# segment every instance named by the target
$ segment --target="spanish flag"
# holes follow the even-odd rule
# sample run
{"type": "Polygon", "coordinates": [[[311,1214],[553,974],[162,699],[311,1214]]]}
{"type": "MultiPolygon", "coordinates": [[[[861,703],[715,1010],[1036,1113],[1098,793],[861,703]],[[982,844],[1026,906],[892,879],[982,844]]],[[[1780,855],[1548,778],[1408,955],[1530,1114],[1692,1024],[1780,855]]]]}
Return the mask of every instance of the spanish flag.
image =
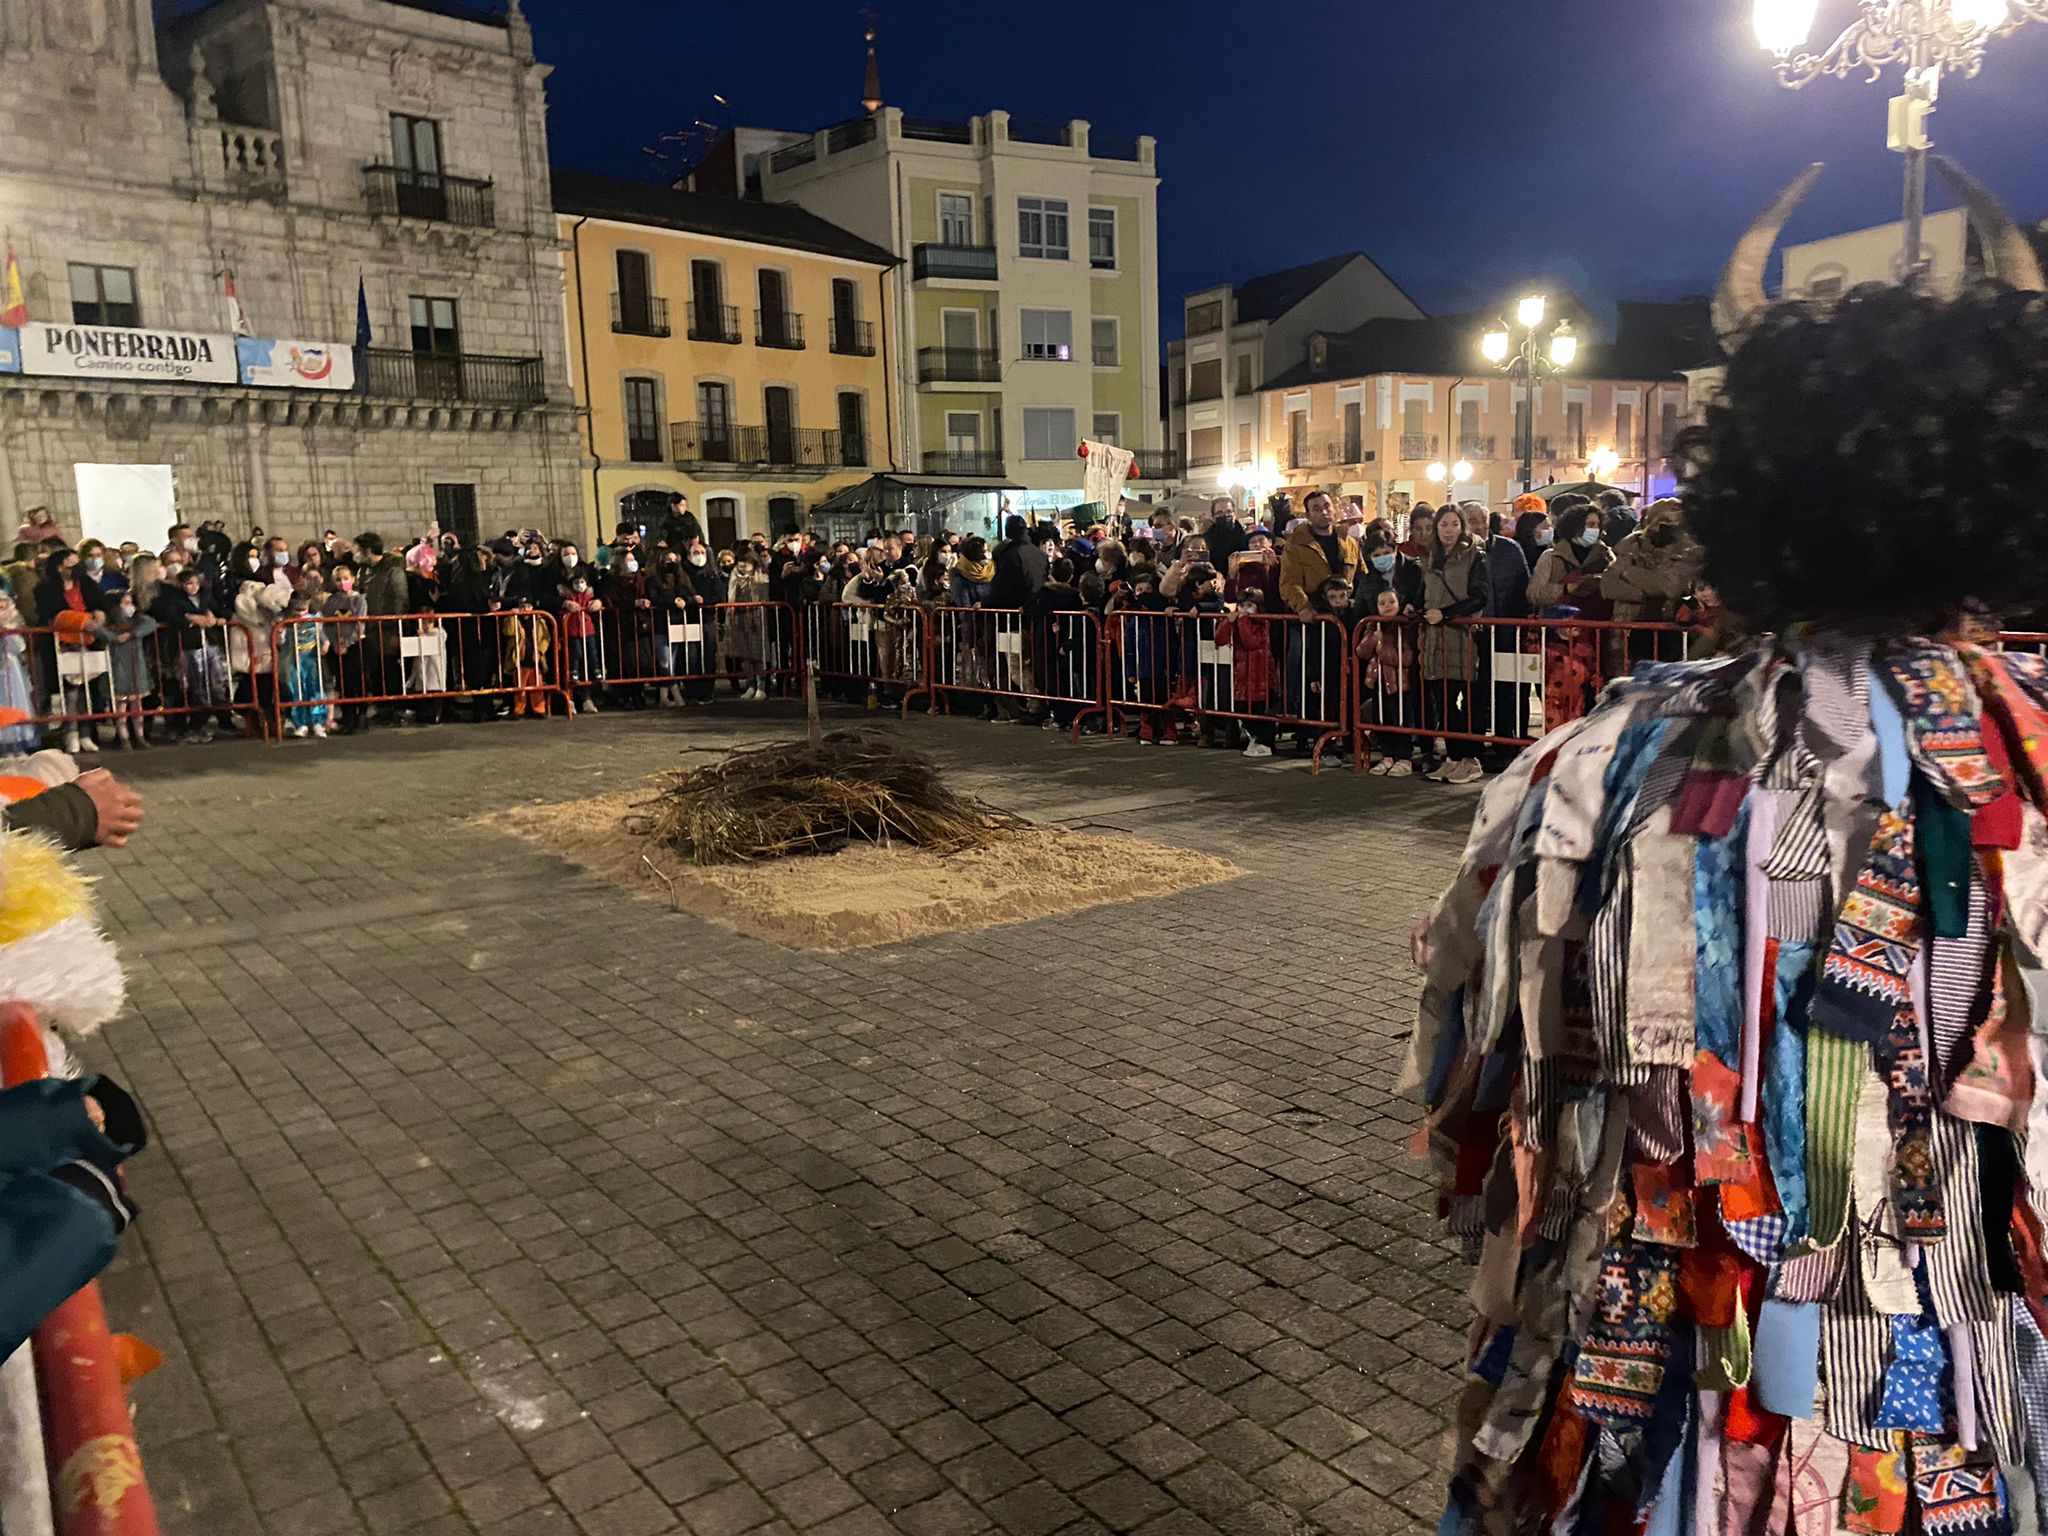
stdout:
{"type": "Polygon", "coordinates": [[[0,308],[0,327],[19,329],[27,325],[29,320],[16,253],[10,242],[7,249],[4,278],[5,296],[4,308],[0,308]]]}

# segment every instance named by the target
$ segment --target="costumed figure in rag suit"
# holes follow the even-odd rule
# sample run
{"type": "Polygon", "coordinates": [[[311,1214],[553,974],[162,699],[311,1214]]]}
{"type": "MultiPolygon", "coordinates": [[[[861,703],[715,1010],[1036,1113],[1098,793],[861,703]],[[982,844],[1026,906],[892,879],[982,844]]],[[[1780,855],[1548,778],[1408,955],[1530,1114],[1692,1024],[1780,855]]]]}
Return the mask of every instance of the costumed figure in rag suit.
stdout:
{"type": "Polygon", "coordinates": [[[1686,520],[1729,615],[1759,642],[1709,661],[1640,665],[1585,716],[1535,743],[1483,796],[1456,881],[1415,939],[1427,977],[1410,1059],[1449,1228],[1475,1260],[1469,1352],[1441,1533],[2011,1533],[2048,1526],[2048,657],[1992,643],[1998,629],[2037,629],[2048,590],[2048,304],[2035,251],[1980,185],[1939,160],[1969,210],[1992,277],[1945,301],[1910,286],[1860,288],[1832,306],[1765,303],[1761,274],[1778,232],[1819,168],[1795,181],[1739,247],[1715,303],[1729,362],[1725,391],[1680,445],[1686,520]]]}
{"type": "MultiPolygon", "coordinates": [[[[108,1078],[78,1072],[70,1047],[116,1017],[125,1000],[124,982],[114,947],[98,926],[88,882],[54,843],[36,832],[0,830],[0,1022],[28,1008],[39,1025],[50,1076],[0,1091],[0,1363],[0,1524],[12,1536],[49,1531],[50,1508],[28,1336],[50,1311],[104,1269],[136,1209],[121,1180],[120,1165],[146,1143],[143,1120],[130,1097],[108,1078]]],[[[46,792],[75,776],[76,766],[60,753],[0,761],[0,801],[15,802],[46,792]]]]}

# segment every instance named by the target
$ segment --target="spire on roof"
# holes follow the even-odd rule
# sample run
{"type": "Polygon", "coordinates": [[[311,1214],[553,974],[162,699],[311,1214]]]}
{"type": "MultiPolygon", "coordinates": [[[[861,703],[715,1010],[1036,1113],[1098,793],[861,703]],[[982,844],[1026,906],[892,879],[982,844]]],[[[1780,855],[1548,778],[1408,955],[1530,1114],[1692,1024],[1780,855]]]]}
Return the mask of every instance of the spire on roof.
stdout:
{"type": "Polygon", "coordinates": [[[872,13],[863,12],[867,22],[865,30],[865,40],[867,45],[863,92],[863,107],[870,112],[878,111],[882,105],[878,65],[875,47],[875,30],[872,13]]]}

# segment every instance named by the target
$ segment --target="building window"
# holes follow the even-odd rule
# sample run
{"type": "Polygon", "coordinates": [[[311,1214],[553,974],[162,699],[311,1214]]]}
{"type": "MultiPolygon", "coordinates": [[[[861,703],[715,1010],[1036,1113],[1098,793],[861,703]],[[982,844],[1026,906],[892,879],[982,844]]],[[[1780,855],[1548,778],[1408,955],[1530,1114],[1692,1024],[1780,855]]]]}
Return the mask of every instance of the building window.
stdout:
{"type": "Polygon", "coordinates": [[[698,425],[701,457],[710,461],[729,462],[734,459],[730,385],[720,381],[700,381],[697,386],[698,425]]]}
{"type": "Polygon", "coordinates": [[[1186,330],[1189,335],[1200,335],[1220,330],[1222,323],[1222,301],[1210,301],[1205,303],[1188,307],[1186,311],[1186,330]]]}
{"type": "Polygon", "coordinates": [[[432,119],[392,113],[389,120],[394,168],[419,174],[422,180],[438,176],[442,169],[440,124],[432,119]]]}
{"type": "Polygon", "coordinates": [[[628,377],[623,381],[628,455],[633,462],[659,462],[663,460],[658,381],[645,377],[628,377]]]}
{"type": "Polygon", "coordinates": [[[473,549],[480,543],[475,484],[469,483],[436,483],[433,487],[436,528],[442,533],[455,533],[465,549],[473,549]]]}
{"type": "Polygon", "coordinates": [[[1481,402],[1474,399],[1463,399],[1458,404],[1459,433],[1458,456],[1464,458],[1486,457],[1479,447],[1481,431],[1481,402]]]}
{"type": "Polygon", "coordinates": [[[1249,464],[1254,461],[1253,428],[1250,423],[1242,423],[1238,425],[1237,442],[1237,464],[1249,464]]]}
{"type": "Polygon", "coordinates": [[[1192,428],[1189,437],[1189,468],[1197,468],[1219,466],[1222,462],[1222,427],[1192,428]]]}
{"type": "Polygon", "coordinates": [[[1120,362],[1119,323],[1115,317],[1093,317],[1091,324],[1091,348],[1093,365],[1099,367],[1118,367],[1120,362]]]}
{"type": "Polygon", "coordinates": [[[1188,399],[1195,402],[1218,399],[1222,396],[1222,363],[1219,358],[1194,362],[1189,368],[1188,399]]]}
{"type": "Polygon", "coordinates": [[[1255,391],[1255,379],[1252,355],[1248,352],[1236,354],[1235,381],[1235,394],[1250,396],[1255,391]]]}
{"type": "Polygon", "coordinates": [[[729,548],[739,540],[738,502],[733,497],[712,497],[705,502],[706,532],[713,548],[729,548]]]}
{"type": "Polygon", "coordinates": [[[951,247],[970,247],[974,245],[973,231],[974,227],[973,197],[968,193],[942,192],[938,195],[938,214],[939,244],[951,247]]]}
{"type": "Polygon", "coordinates": [[[1662,403],[1661,410],[1660,456],[1668,459],[1679,434],[1680,408],[1676,403],[1667,401],[1662,403]]]}
{"type": "Polygon", "coordinates": [[[1023,413],[1024,435],[1024,457],[1028,460],[1061,460],[1074,458],[1078,443],[1075,411],[1066,408],[1050,409],[1026,408],[1023,413]]]}
{"type": "Polygon", "coordinates": [[[1363,450],[1362,406],[1359,401],[1347,401],[1342,408],[1343,462],[1349,466],[1364,463],[1363,450]]]}
{"type": "Polygon", "coordinates": [[[1576,459],[1585,457],[1587,449],[1586,432],[1586,404],[1582,401],[1569,401],[1566,405],[1565,437],[1569,457],[1576,459]]]}
{"type": "Polygon", "coordinates": [[[1114,270],[1117,266],[1117,217],[1114,209],[1090,207],[1088,218],[1090,268],[1100,270],[1114,270]]]}
{"type": "Polygon", "coordinates": [[[1019,197],[1018,202],[1019,256],[1063,261],[1069,258],[1068,203],[1062,199],[1019,197]]]}
{"type": "Polygon", "coordinates": [[[458,307],[455,299],[415,295],[408,299],[415,389],[422,395],[439,398],[461,398],[462,371],[458,307]]]}
{"type": "Polygon", "coordinates": [[[1019,313],[1023,348],[1022,354],[1025,359],[1069,361],[1072,355],[1072,336],[1071,313],[1063,310],[1021,309],[1019,313]]]}
{"type": "Polygon", "coordinates": [[[764,426],[768,462],[777,465],[794,465],[799,463],[797,448],[796,415],[793,390],[786,385],[767,386],[763,392],[764,426]]]}
{"type": "Polygon", "coordinates": [[[127,268],[71,263],[69,269],[73,323],[133,328],[140,324],[134,272],[127,268]]]}
{"type": "Polygon", "coordinates": [[[645,251],[622,249],[615,252],[616,295],[615,300],[615,328],[625,334],[650,336],[666,333],[665,321],[657,330],[650,258],[645,251]]]}
{"type": "Polygon", "coordinates": [[[869,462],[865,413],[865,397],[858,392],[846,391],[838,394],[838,413],[842,464],[854,467],[866,466],[869,462]]]}
{"type": "Polygon", "coordinates": [[[1615,409],[1614,446],[1617,453],[1624,459],[1635,458],[1636,436],[1635,418],[1636,404],[1633,400],[1617,402],[1615,409]]]}
{"type": "Polygon", "coordinates": [[[1112,446],[1120,446],[1121,424],[1121,414],[1113,412],[1098,412],[1093,415],[1092,433],[1094,440],[1112,446]]]}
{"type": "Polygon", "coordinates": [[[801,504],[796,497],[779,496],[769,498],[768,507],[771,535],[778,538],[784,535],[801,531],[801,504]]]}

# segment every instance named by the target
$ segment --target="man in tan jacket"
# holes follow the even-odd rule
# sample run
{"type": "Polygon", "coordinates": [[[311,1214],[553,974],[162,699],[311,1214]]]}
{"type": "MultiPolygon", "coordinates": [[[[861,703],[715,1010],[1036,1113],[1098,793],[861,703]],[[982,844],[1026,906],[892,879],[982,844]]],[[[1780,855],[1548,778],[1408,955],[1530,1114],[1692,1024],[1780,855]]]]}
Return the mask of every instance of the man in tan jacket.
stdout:
{"type": "Polygon", "coordinates": [[[1304,500],[1303,521],[1286,536],[1279,579],[1279,593],[1290,610],[1305,619],[1315,615],[1312,597],[1334,577],[1354,586],[1361,566],[1357,540],[1336,530],[1332,499],[1327,492],[1314,491],[1304,500]]]}

